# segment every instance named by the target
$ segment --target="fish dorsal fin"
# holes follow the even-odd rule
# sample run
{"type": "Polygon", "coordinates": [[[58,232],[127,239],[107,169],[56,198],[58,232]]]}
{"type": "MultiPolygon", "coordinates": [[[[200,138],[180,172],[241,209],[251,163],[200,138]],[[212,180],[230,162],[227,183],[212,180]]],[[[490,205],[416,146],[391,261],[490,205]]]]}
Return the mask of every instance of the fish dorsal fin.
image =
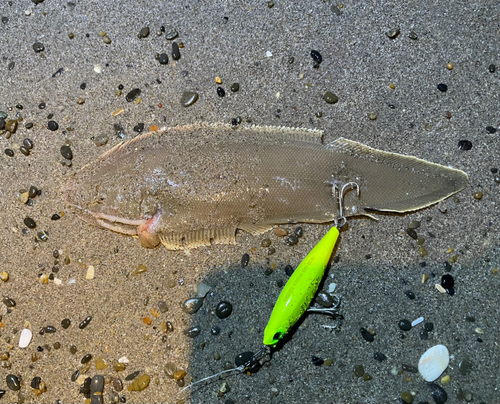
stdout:
{"type": "Polygon", "coordinates": [[[272,224],[261,224],[245,223],[247,224],[242,224],[238,226],[238,228],[247,232],[253,235],[258,235],[266,232],[272,229],[272,224]]]}
{"type": "Polygon", "coordinates": [[[202,229],[179,233],[171,233],[167,234],[163,233],[159,233],[159,237],[162,244],[169,250],[182,250],[186,248],[195,248],[201,246],[210,246],[212,242],[216,244],[236,244],[235,236],[236,228],[232,226],[225,227],[210,229],[202,229]]]}

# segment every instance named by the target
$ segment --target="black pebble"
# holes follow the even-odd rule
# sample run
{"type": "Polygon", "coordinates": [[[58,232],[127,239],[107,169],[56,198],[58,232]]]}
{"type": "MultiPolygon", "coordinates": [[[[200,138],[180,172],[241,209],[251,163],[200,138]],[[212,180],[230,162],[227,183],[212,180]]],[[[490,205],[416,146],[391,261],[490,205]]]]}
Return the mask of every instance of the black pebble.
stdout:
{"type": "Polygon", "coordinates": [[[31,382],[30,385],[33,389],[39,389],[41,381],[41,378],[37,376],[38,377],[34,377],[31,382]]]}
{"type": "Polygon", "coordinates": [[[242,267],[246,267],[248,265],[250,257],[249,254],[245,253],[242,257],[241,261],[241,265],[242,267]]]}
{"type": "Polygon", "coordinates": [[[57,70],[52,76],[53,78],[58,77],[64,72],[64,68],[61,68],[57,70]]]}
{"type": "Polygon", "coordinates": [[[4,130],[5,128],[5,122],[4,118],[0,117],[0,130],[4,130]]]}
{"type": "Polygon", "coordinates": [[[11,149],[5,149],[5,151],[4,151],[7,156],[12,157],[14,156],[14,151],[11,149]]]}
{"type": "Polygon", "coordinates": [[[8,297],[4,297],[3,300],[2,300],[6,307],[7,306],[9,308],[14,307],[16,306],[16,302],[12,299],[8,297]]]}
{"type": "Polygon", "coordinates": [[[141,133],[145,128],[145,124],[143,123],[139,123],[132,129],[136,132],[141,133]]]}
{"type": "Polygon", "coordinates": [[[219,97],[224,97],[225,95],[225,91],[222,87],[218,87],[217,89],[217,93],[219,97]]]}
{"type": "Polygon", "coordinates": [[[1,398],[6,394],[6,390],[0,389],[0,398],[1,398]]]}
{"type": "Polygon", "coordinates": [[[294,269],[291,265],[287,265],[284,269],[285,272],[287,276],[291,277],[294,271],[294,269]]]}
{"type": "Polygon", "coordinates": [[[434,326],[432,322],[428,322],[424,324],[424,329],[429,332],[433,331],[434,326]]]}
{"type": "Polygon", "coordinates": [[[495,133],[497,130],[496,128],[491,126],[487,126],[486,129],[487,132],[491,134],[495,133]]]}
{"type": "Polygon", "coordinates": [[[80,89],[85,90],[86,88],[86,83],[81,83],[80,85],[80,89]]]}
{"type": "Polygon", "coordinates": [[[303,229],[302,227],[298,227],[294,229],[295,236],[296,234],[298,237],[302,237],[303,235],[303,229]]]}
{"type": "Polygon", "coordinates": [[[461,140],[458,142],[458,146],[459,150],[463,150],[466,151],[471,149],[472,148],[472,144],[470,141],[466,140],[461,140]]]}
{"type": "Polygon", "coordinates": [[[20,149],[20,151],[23,155],[28,156],[30,155],[30,153],[29,149],[24,146],[20,146],[19,151],[20,149]]]}
{"type": "Polygon", "coordinates": [[[221,331],[220,327],[216,325],[211,328],[211,334],[214,335],[219,335],[221,331]]]}
{"type": "Polygon", "coordinates": [[[441,279],[441,286],[446,289],[448,289],[453,288],[454,284],[454,278],[449,274],[444,274],[441,279]]]}
{"type": "Polygon", "coordinates": [[[86,328],[92,319],[92,316],[90,316],[86,317],[79,325],[79,328],[82,329],[86,328]]]}
{"type": "Polygon", "coordinates": [[[81,386],[79,392],[84,395],[85,398],[90,398],[91,394],[91,379],[92,378],[88,377],[84,380],[84,382],[81,386]]]}
{"type": "Polygon", "coordinates": [[[441,83],[437,85],[437,89],[442,92],[446,92],[448,88],[446,84],[441,83]]]}
{"type": "Polygon", "coordinates": [[[424,329],[425,330],[421,330],[419,334],[420,339],[425,340],[429,339],[428,338],[428,331],[424,329]]]}
{"type": "Polygon", "coordinates": [[[38,109],[45,109],[46,105],[44,102],[41,102],[38,107],[40,108],[38,109]]]}
{"type": "Polygon", "coordinates": [[[252,359],[254,355],[254,352],[249,351],[238,354],[235,358],[235,363],[236,367],[238,367],[242,365],[244,365],[252,359]]]}
{"type": "Polygon", "coordinates": [[[324,364],[324,360],[321,358],[314,356],[312,356],[312,363],[316,366],[322,366],[324,364]]]}
{"type": "Polygon", "coordinates": [[[29,138],[25,138],[23,141],[23,146],[24,146],[29,149],[32,149],[33,147],[33,143],[29,138]]]}
{"type": "Polygon", "coordinates": [[[373,342],[374,340],[374,336],[364,328],[361,328],[360,331],[363,338],[365,340],[369,342],[373,342]]]}
{"type": "Polygon", "coordinates": [[[416,240],[418,237],[417,233],[414,229],[408,228],[407,227],[406,231],[408,235],[412,238],[416,240]]]}
{"type": "Polygon", "coordinates": [[[57,123],[58,122],[53,121],[49,121],[47,126],[49,130],[54,131],[56,131],[59,127],[57,123]]]}
{"type": "Polygon", "coordinates": [[[173,42],[172,45],[172,56],[173,60],[177,60],[181,58],[179,47],[177,43],[175,42],[173,42]]]}
{"type": "Polygon", "coordinates": [[[403,319],[399,321],[398,325],[400,329],[404,331],[408,331],[412,328],[411,323],[409,320],[403,319]]]}
{"type": "Polygon", "coordinates": [[[57,214],[55,214],[51,216],[51,220],[59,220],[60,218],[61,217],[57,214]]]}
{"type": "Polygon", "coordinates": [[[163,65],[168,64],[168,55],[165,53],[163,53],[159,55],[158,59],[159,63],[163,65]]]}
{"type": "Polygon", "coordinates": [[[27,227],[32,229],[36,227],[36,223],[32,218],[28,217],[27,216],[24,220],[24,223],[27,227]]]}
{"type": "Polygon", "coordinates": [[[34,186],[30,186],[28,193],[30,198],[33,198],[37,196],[38,195],[38,191],[40,191],[34,186]]]}
{"type": "Polygon", "coordinates": [[[21,387],[19,378],[16,376],[12,374],[8,374],[6,377],[6,381],[8,388],[14,391],[19,391],[21,387]]]}
{"type": "Polygon", "coordinates": [[[494,73],[496,69],[495,65],[494,64],[490,64],[488,69],[490,73],[494,73]]]}
{"type": "Polygon", "coordinates": [[[411,290],[407,290],[406,292],[405,290],[405,294],[410,300],[414,300],[416,296],[415,295],[411,290]]]}
{"type": "Polygon", "coordinates": [[[446,260],[443,264],[445,271],[450,272],[452,269],[452,264],[447,261],[446,260]]]}
{"type": "Polygon", "coordinates": [[[374,352],[374,359],[380,362],[381,362],[387,359],[386,355],[380,352],[376,352],[375,354],[374,352]]]}
{"type": "Polygon", "coordinates": [[[126,101],[129,102],[133,101],[141,94],[141,90],[137,88],[132,90],[126,95],[126,101]]]}
{"type": "Polygon", "coordinates": [[[433,398],[436,404],[442,404],[446,403],[447,399],[447,394],[445,390],[441,387],[438,385],[434,383],[429,383],[429,387],[431,390],[431,395],[433,398]]]}
{"type": "Polygon", "coordinates": [[[91,354],[87,354],[83,356],[81,360],[81,364],[85,364],[89,362],[92,358],[92,355],[91,354]]]}
{"type": "Polygon", "coordinates": [[[56,328],[54,326],[50,326],[50,325],[45,327],[45,332],[48,333],[54,333],[56,332],[56,328]]]}
{"type": "Polygon", "coordinates": [[[322,62],[322,56],[318,51],[314,50],[312,50],[310,54],[312,58],[316,63],[321,64],[322,62]]]}
{"type": "Polygon", "coordinates": [[[118,87],[118,88],[120,91],[124,89],[124,88],[123,84],[119,84],[118,87]]]}
{"type": "Polygon", "coordinates": [[[44,49],[44,45],[42,43],[38,42],[37,42],[33,44],[33,50],[37,53],[42,52],[44,49]]]}
{"type": "Polygon", "coordinates": [[[216,316],[221,319],[228,317],[232,312],[232,304],[226,301],[221,301],[217,306],[216,310],[215,311],[216,316]]]}
{"type": "Polygon", "coordinates": [[[418,372],[418,368],[412,365],[402,364],[402,370],[408,372],[412,373],[416,373],[418,372]]]}
{"type": "Polygon", "coordinates": [[[294,245],[298,243],[298,236],[294,234],[289,234],[284,238],[284,242],[285,244],[290,246],[294,245]]]}
{"type": "Polygon", "coordinates": [[[70,147],[66,145],[63,145],[60,150],[62,156],[66,159],[71,160],[73,157],[72,151],[70,147]]]}

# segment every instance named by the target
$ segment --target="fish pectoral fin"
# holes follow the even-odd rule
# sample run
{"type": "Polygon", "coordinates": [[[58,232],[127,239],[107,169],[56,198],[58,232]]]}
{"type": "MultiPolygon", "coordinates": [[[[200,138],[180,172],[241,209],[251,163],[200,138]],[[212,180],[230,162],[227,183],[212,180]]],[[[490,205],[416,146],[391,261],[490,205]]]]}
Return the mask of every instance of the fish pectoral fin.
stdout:
{"type": "Polygon", "coordinates": [[[242,224],[238,226],[238,228],[247,232],[253,235],[258,235],[266,232],[272,229],[272,225],[270,224],[261,224],[245,223],[247,224],[242,224]]]}
{"type": "Polygon", "coordinates": [[[236,228],[232,226],[226,227],[211,229],[202,229],[178,233],[159,233],[158,235],[161,242],[168,250],[182,250],[186,248],[194,248],[202,246],[210,246],[212,242],[215,244],[236,244],[235,236],[236,232],[236,228]]]}

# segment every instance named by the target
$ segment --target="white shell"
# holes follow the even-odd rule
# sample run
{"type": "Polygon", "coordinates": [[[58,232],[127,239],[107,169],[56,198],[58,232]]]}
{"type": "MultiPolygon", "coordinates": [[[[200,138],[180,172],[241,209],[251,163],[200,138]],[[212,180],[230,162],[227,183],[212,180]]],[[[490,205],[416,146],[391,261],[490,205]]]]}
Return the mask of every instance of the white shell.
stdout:
{"type": "Polygon", "coordinates": [[[26,348],[29,344],[31,342],[32,336],[32,332],[28,329],[23,329],[20,336],[19,343],[19,347],[22,348],[26,348]]]}
{"type": "Polygon", "coordinates": [[[416,319],[411,323],[412,327],[414,327],[419,324],[423,322],[424,321],[424,317],[420,317],[416,319]]]}
{"type": "Polygon", "coordinates": [[[418,364],[418,369],[420,374],[427,382],[431,382],[437,379],[444,371],[448,367],[449,363],[449,353],[447,348],[443,345],[436,345],[427,350],[421,357],[418,364]]]}

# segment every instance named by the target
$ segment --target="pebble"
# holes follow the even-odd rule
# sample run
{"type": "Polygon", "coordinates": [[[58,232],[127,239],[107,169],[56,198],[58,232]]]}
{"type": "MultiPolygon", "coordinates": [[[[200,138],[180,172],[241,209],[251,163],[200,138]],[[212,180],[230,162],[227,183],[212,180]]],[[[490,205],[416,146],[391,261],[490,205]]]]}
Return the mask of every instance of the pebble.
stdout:
{"type": "Polygon", "coordinates": [[[448,70],[452,70],[454,66],[454,64],[450,62],[451,63],[447,63],[446,67],[448,70]]]}
{"type": "Polygon", "coordinates": [[[48,122],[47,127],[48,129],[52,131],[56,131],[59,127],[58,123],[52,120],[48,122]]]}
{"type": "Polygon", "coordinates": [[[447,399],[447,394],[445,390],[441,387],[438,385],[434,383],[427,384],[431,390],[431,395],[433,398],[436,404],[442,404],[446,403],[447,399]]]}
{"type": "Polygon", "coordinates": [[[202,329],[198,326],[194,326],[185,330],[184,333],[187,336],[191,338],[194,338],[200,334],[201,330],[202,329]]]}
{"type": "Polygon", "coordinates": [[[4,130],[5,128],[5,119],[2,117],[0,117],[0,130],[4,130]]]}
{"type": "Polygon", "coordinates": [[[288,266],[285,266],[284,270],[287,276],[291,277],[294,271],[294,268],[290,265],[286,265],[288,266]]]}
{"type": "Polygon", "coordinates": [[[327,366],[331,366],[333,363],[333,358],[328,358],[324,360],[324,365],[327,366]]]}
{"type": "Polygon", "coordinates": [[[171,362],[169,362],[165,365],[164,370],[166,376],[172,379],[174,378],[174,373],[176,372],[177,368],[175,364],[171,362]]]}
{"type": "Polygon", "coordinates": [[[65,329],[69,328],[69,327],[71,323],[70,319],[66,318],[61,321],[61,327],[62,325],[63,329],[65,329]]]}
{"type": "Polygon", "coordinates": [[[216,316],[221,319],[227,318],[232,312],[232,304],[226,301],[221,301],[217,306],[215,312],[216,316]]]}
{"type": "Polygon", "coordinates": [[[234,92],[238,92],[240,87],[239,83],[233,83],[230,88],[231,91],[234,92]]]}
{"type": "Polygon", "coordinates": [[[103,402],[103,397],[102,395],[104,387],[104,382],[105,384],[104,377],[101,375],[95,375],[91,380],[90,391],[91,397],[90,395],[91,403],[92,404],[102,404],[103,402]]]}
{"type": "Polygon", "coordinates": [[[149,36],[150,32],[149,27],[144,27],[139,31],[138,36],[138,38],[145,38],[149,36]]]}
{"type": "Polygon", "coordinates": [[[109,36],[108,35],[104,35],[106,36],[103,36],[103,42],[106,44],[111,44],[112,42],[109,36]]]}
{"type": "Polygon", "coordinates": [[[225,91],[222,87],[218,87],[217,90],[216,90],[219,97],[224,97],[225,95],[225,91]]]}
{"type": "Polygon", "coordinates": [[[374,359],[380,362],[385,361],[387,358],[388,357],[384,354],[380,352],[376,352],[375,354],[374,352],[374,359]]]}
{"type": "Polygon", "coordinates": [[[19,347],[22,348],[26,348],[30,343],[32,339],[32,333],[28,328],[27,330],[26,328],[22,330],[19,341],[19,347]]]}
{"type": "Polygon", "coordinates": [[[181,104],[185,107],[191,106],[191,105],[195,103],[198,99],[199,98],[198,94],[199,93],[186,91],[187,92],[184,92],[181,98],[181,104]]]}
{"type": "Polygon", "coordinates": [[[16,120],[7,120],[5,124],[5,130],[6,130],[12,134],[15,133],[18,127],[18,121],[16,120]]]}
{"type": "Polygon", "coordinates": [[[197,298],[189,298],[184,301],[183,306],[183,310],[188,314],[193,314],[195,313],[202,307],[203,303],[203,299],[197,298]]]}
{"type": "Polygon", "coordinates": [[[26,147],[22,146],[21,145],[19,149],[23,155],[28,156],[29,156],[30,152],[26,147]]]}
{"type": "Polygon", "coordinates": [[[416,297],[414,293],[410,290],[408,290],[404,292],[407,297],[411,300],[414,300],[416,297]]]}
{"type": "Polygon", "coordinates": [[[418,370],[415,366],[411,365],[402,364],[402,370],[408,372],[413,373],[417,373],[418,371],[418,370]]]}
{"type": "Polygon", "coordinates": [[[288,233],[286,229],[279,227],[274,229],[274,234],[279,237],[283,237],[287,235],[288,233]]]}
{"type": "Polygon", "coordinates": [[[319,52],[315,50],[311,50],[310,56],[317,64],[321,64],[322,62],[322,56],[319,52]]]}
{"type": "Polygon", "coordinates": [[[364,368],[362,365],[355,365],[353,368],[353,370],[355,377],[362,377],[364,374],[365,373],[364,368]]]}
{"type": "Polygon", "coordinates": [[[494,73],[496,69],[496,66],[494,64],[490,64],[488,68],[488,69],[490,73],[494,73]]]}
{"type": "Polygon", "coordinates": [[[8,297],[4,297],[3,300],[2,300],[6,307],[7,306],[9,308],[14,307],[16,306],[16,302],[12,299],[8,297]]]}
{"type": "Polygon", "coordinates": [[[271,240],[268,238],[261,240],[261,246],[265,248],[269,247],[271,244],[271,240]]]}
{"type": "Polygon", "coordinates": [[[44,46],[41,42],[37,42],[33,44],[33,50],[37,53],[44,51],[44,46]]]}
{"type": "Polygon", "coordinates": [[[9,278],[9,273],[5,271],[1,271],[3,272],[0,272],[0,280],[4,281],[2,282],[7,282],[9,278]]]}
{"type": "Polygon", "coordinates": [[[123,389],[123,383],[120,378],[116,377],[114,377],[113,380],[112,385],[114,389],[118,392],[122,391],[123,389]]]}
{"type": "Polygon", "coordinates": [[[92,354],[87,354],[83,356],[81,360],[81,364],[87,364],[92,358],[92,354]]]}
{"type": "Polygon", "coordinates": [[[420,317],[416,319],[411,323],[412,328],[413,327],[414,327],[419,324],[423,322],[424,321],[424,317],[420,317]]]}
{"type": "Polygon", "coordinates": [[[168,55],[165,53],[161,53],[158,57],[158,62],[163,65],[169,64],[168,63],[168,55]]]}
{"type": "Polygon", "coordinates": [[[298,242],[298,236],[294,234],[290,234],[284,238],[284,243],[289,246],[292,246],[297,244],[298,242]]]}
{"type": "Polygon", "coordinates": [[[26,217],[23,222],[28,228],[32,229],[36,227],[36,223],[32,218],[28,217],[26,217]]]}
{"type": "Polygon", "coordinates": [[[139,264],[136,268],[132,274],[132,276],[135,276],[139,274],[143,273],[147,271],[147,267],[142,264],[139,264]]]}
{"type": "Polygon", "coordinates": [[[33,143],[29,138],[25,138],[23,141],[23,146],[30,150],[33,149],[33,143]]]}
{"type": "Polygon", "coordinates": [[[166,302],[164,301],[159,301],[158,304],[159,309],[161,313],[164,313],[168,311],[168,307],[166,302]]]}
{"type": "Polygon", "coordinates": [[[37,376],[31,380],[30,386],[34,389],[39,389],[41,381],[41,377],[37,376]]]}
{"type": "Polygon", "coordinates": [[[327,293],[323,292],[321,292],[316,296],[314,301],[320,305],[326,308],[332,307],[333,305],[333,297],[327,293]]]}
{"type": "Polygon", "coordinates": [[[6,383],[9,389],[13,390],[14,391],[19,391],[21,387],[19,378],[16,376],[12,374],[8,374],[6,377],[6,383]]]}
{"type": "Polygon", "coordinates": [[[11,149],[5,149],[5,151],[4,151],[7,156],[12,157],[14,156],[14,151],[11,149]]]}
{"type": "Polygon", "coordinates": [[[401,330],[405,331],[409,331],[411,328],[411,322],[409,320],[403,319],[399,321],[398,325],[401,330]]]}
{"type": "Polygon", "coordinates": [[[165,35],[165,36],[167,40],[171,40],[175,39],[178,35],[178,32],[174,30],[170,31],[165,35]]]}
{"type": "Polygon", "coordinates": [[[446,84],[441,83],[437,85],[437,89],[442,92],[446,92],[448,88],[446,84]]]}
{"type": "Polygon", "coordinates": [[[105,134],[101,134],[94,137],[94,144],[99,147],[105,145],[108,141],[109,139],[107,135],[105,134]]]}
{"type": "Polygon", "coordinates": [[[441,286],[446,289],[450,289],[453,288],[454,284],[454,278],[449,274],[444,274],[441,279],[441,286]]]}
{"type": "Polygon", "coordinates": [[[461,140],[458,142],[458,146],[459,150],[462,150],[466,151],[472,149],[472,144],[470,141],[466,140],[461,140]]]}
{"type": "Polygon", "coordinates": [[[473,197],[477,200],[478,200],[482,199],[483,195],[484,194],[480,191],[476,192],[473,195],[473,197]]]}
{"type": "Polygon", "coordinates": [[[138,88],[136,88],[132,90],[126,95],[126,100],[127,102],[131,102],[135,100],[141,94],[141,90],[138,88]]]}
{"type": "Polygon", "coordinates": [[[411,393],[407,392],[402,392],[400,395],[402,400],[406,403],[408,404],[412,404],[413,400],[413,395],[411,393]]]}
{"type": "Polygon", "coordinates": [[[318,366],[322,366],[324,363],[324,359],[314,356],[312,356],[312,361],[313,365],[318,366]]]}
{"type": "Polygon", "coordinates": [[[128,381],[134,380],[140,373],[140,371],[136,371],[126,376],[125,380],[128,381]]]}
{"type": "Polygon", "coordinates": [[[148,387],[150,382],[150,376],[146,374],[142,374],[142,375],[138,377],[127,387],[128,391],[141,391],[148,387]]]}
{"type": "Polygon", "coordinates": [[[92,319],[92,316],[87,316],[81,323],[80,321],[79,327],[80,329],[84,329],[88,326],[92,319]]]}
{"type": "Polygon", "coordinates": [[[451,380],[450,376],[449,375],[445,375],[447,376],[442,377],[440,381],[442,385],[443,384],[446,384],[450,382],[451,380]]]}
{"type": "Polygon", "coordinates": [[[173,60],[177,60],[180,59],[181,56],[178,44],[175,42],[173,42],[172,45],[172,56],[173,60]]]}
{"type": "Polygon", "coordinates": [[[102,370],[106,368],[107,368],[108,364],[106,360],[104,358],[100,357],[96,359],[95,365],[97,370],[102,370]]]}
{"type": "Polygon", "coordinates": [[[337,103],[339,99],[338,96],[333,93],[329,91],[327,91],[324,95],[323,99],[324,99],[325,102],[329,104],[333,104],[337,103]]]}
{"type": "Polygon", "coordinates": [[[374,337],[369,331],[364,328],[361,328],[360,331],[363,338],[365,340],[369,342],[373,342],[374,341],[374,337]]]}
{"type": "Polygon", "coordinates": [[[249,254],[245,253],[242,257],[241,261],[241,265],[242,267],[246,267],[248,265],[250,257],[249,254]]]}
{"type": "Polygon", "coordinates": [[[464,376],[466,376],[470,374],[473,366],[471,361],[469,359],[465,359],[459,363],[459,373],[464,376]]]}
{"type": "Polygon", "coordinates": [[[408,228],[407,227],[406,232],[411,238],[416,240],[418,237],[417,233],[414,229],[410,228],[408,228]]]}
{"type": "Polygon", "coordinates": [[[386,36],[391,39],[395,39],[399,34],[400,32],[399,28],[394,28],[396,29],[390,29],[390,30],[386,32],[386,36]]]}
{"type": "Polygon", "coordinates": [[[65,159],[72,160],[73,156],[72,150],[71,150],[70,146],[64,145],[60,148],[61,155],[62,155],[65,159]]]}
{"type": "Polygon", "coordinates": [[[487,126],[486,129],[487,132],[491,134],[494,134],[497,130],[497,129],[491,126],[487,126]]]}
{"type": "Polygon", "coordinates": [[[113,366],[113,370],[117,372],[122,371],[124,371],[126,369],[126,365],[125,363],[116,362],[113,366]]]}
{"type": "Polygon", "coordinates": [[[179,381],[179,380],[183,380],[184,378],[187,374],[187,372],[183,370],[177,370],[174,374],[173,376],[174,380],[179,381]]]}

